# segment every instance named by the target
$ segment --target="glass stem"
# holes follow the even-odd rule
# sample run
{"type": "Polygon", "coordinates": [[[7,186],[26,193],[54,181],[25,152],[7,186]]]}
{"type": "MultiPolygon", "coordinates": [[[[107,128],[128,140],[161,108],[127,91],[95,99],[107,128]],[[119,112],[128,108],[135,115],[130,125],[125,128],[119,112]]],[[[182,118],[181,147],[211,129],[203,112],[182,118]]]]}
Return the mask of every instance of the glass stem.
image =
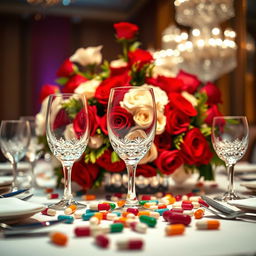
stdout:
{"type": "Polygon", "coordinates": [[[135,176],[136,172],[137,164],[126,164],[128,176],[128,191],[127,195],[126,204],[128,206],[134,206],[138,204],[138,201],[136,196],[135,183],[135,176]]]}
{"type": "Polygon", "coordinates": [[[63,165],[64,181],[64,194],[63,199],[66,200],[67,200],[71,201],[73,198],[71,191],[71,177],[72,165],[68,165],[62,164],[63,165]]]}
{"type": "Polygon", "coordinates": [[[17,162],[14,160],[13,159],[12,165],[13,169],[12,167],[13,177],[12,186],[12,190],[18,190],[17,175],[17,162]]]}
{"type": "Polygon", "coordinates": [[[228,177],[228,195],[234,194],[234,190],[233,186],[234,180],[234,164],[229,164],[227,165],[228,177]]]}
{"type": "Polygon", "coordinates": [[[31,173],[32,177],[31,175],[32,182],[31,180],[32,188],[36,188],[37,186],[36,178],[35,175],[34,171],[36,163],[37,162],[33,161],[31,163],[30,161],[31,169],[31,173]]]}

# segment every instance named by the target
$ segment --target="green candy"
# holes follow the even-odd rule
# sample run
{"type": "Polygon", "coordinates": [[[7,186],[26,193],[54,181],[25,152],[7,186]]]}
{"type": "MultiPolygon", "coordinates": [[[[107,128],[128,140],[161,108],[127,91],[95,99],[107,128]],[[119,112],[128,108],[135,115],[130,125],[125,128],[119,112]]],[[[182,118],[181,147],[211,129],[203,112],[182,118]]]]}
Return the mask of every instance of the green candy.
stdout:
{"type": "Polygon", "coordinates": [[[155,226],[157,222],[156,218],[144,215],[142,215],[139,217],[140,221],[141,222],[142,222],[146,224],[150,227],[155,227],[155,226]]]}

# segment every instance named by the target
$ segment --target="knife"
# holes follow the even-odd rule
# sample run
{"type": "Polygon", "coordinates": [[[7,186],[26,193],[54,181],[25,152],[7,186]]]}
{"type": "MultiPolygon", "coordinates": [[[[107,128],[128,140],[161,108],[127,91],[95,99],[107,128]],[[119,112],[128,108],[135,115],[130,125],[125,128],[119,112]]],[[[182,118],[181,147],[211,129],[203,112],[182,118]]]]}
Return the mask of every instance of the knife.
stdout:
{"type": "Polygon", "coordinates": [[[214,208],[224,213],[231,214],[237,211],[234,211],[236,210],[231,209],[220,203],[204,195],[202,195],[201,198],[208,204],[214,208]]]}
{"type": "Polygon", "coordinates": [[[0,195],[0,198],[5,198],[14,196],[25,192],[29,190],[30,189],[23,189],[19,190],[8,193],[0,195]]]}
{"type": "Polygon", "coordinates": [[[56,225],[57,224],[62,223],[66,220],[54,220],[50,221],[38,222],[26,224],[14,226],[11,229],[5,230],[3,232],[4,237],[19,236],[26,236],[47,235],[50,231],[43,230],[39,231],[37,230],[44,227],[48,227],[52,225],[56,225]]]}

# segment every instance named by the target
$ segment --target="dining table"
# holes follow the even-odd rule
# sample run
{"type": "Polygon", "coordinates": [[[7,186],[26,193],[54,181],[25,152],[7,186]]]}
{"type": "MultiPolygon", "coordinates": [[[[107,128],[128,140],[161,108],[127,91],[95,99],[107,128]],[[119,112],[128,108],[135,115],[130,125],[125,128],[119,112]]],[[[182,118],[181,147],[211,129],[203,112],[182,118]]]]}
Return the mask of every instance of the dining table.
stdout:
{"type": "MultiPolygon", "coordinates": [[[[193,217],[191,223],[185,228],[185,232],[180,235],[167,236],[165,230],[168,223],[160,216],[155,227],[148,227],[147,233],[139,233],[134,231],[128,227],[124,228],[122,232],[105,234],[109,240],[109,247],[103,248],[98,246],[93,236],[77,237],[74,232],[75,228],[89,226],[89,222],[82,219],[75,219],[73,223],[67,224],[62,222],[48,227],[44,227],[36,230],[34,234],[6,237],[3,235],[3,231],[0,231],[0,256],[23,256],[34,255],[39,256],[43,255],[56,256],[72,256],[76,255],[97,256],[133,255],[150,256],[179,255],[200,256],[221,256],[256,255],[256,218],[254,222],[235,219],[229,220],[218,217],[206,210],[203,218],[201,219],[206,221],[214,219],[220,221],[220,228],[213,230],[199,230],[196,225],[198,220],[193,217]],[[117,246],[117,241],[121,239],[127,241],[138,238],[143,240],[143,248],[140,250],[119,250],[117,246]],[[59,246],[52,242],[50,236],[51,232],[61,232],[67,235],[68,241],[65,246],[59,246]]],[[[216,193],[223,193],[227,188],[227,176],[224,170],[216,170],[215,182],[204,183],[200,188],[200,193],[213,197],[216,193]]],[[[167,193],[184,195],[192,191],[198,183],[198,176],[194,174],[182,184],[176,184],[170,179],[169,185],[167,193]]],[[[45,188],[37,188],[33,190],[33,196],[23,202],[42,205],[46,207],[59,199],[48,199],[45,188]]],[[[56,216],[48,216],[38,212],[27,218],[21,219],[19,224],[23,224],[53,220],[57,220],[57,216],[64,213],[58,210],[56,216]]],[[[106,193],[103,187],[97,189],[93,189],[86,192],[96,196],[95,201],[86,201],[81,199],[81,196],[76,196],[76,200],[88,206],[94,202],[106,201],[106,193]]],[[[246,196],[251,197],[256,196],[255,191],[251,191],[241,185],[242,180],[235,175],[235,190],[246,196]]],[[[112,221],[102,220],[100,225],[109,225],[112,221]]],[[[62,190],[53,190],[61,195],[62,190]]]]}

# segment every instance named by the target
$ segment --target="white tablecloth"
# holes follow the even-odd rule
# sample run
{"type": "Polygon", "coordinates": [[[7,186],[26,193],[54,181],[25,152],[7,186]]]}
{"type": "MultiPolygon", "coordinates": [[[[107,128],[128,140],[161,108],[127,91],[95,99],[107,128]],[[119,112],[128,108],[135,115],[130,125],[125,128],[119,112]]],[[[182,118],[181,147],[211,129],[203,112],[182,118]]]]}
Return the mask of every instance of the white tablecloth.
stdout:
{"type": "MultiPolygon", "coordinates": [[[[110,242],[109,248],[105,249],[100,248],[95,245],[93,237],[75,237],[73,230],[77,226],[85,226],[89,224],[82,220],[77,220],[72,224],[60,224],[48,228],[54,231],[60,231],[64,232],[68,235],[69,239],[67,246],[61,247],[52,244],[48,236],[21,238],[4,238],[0,239],[0,256],[25,256],[32,255],[67,256],[76,255],[95,256],[104,254],[104,256],[126,255],[130,254],[147,256],[166,255],[170,256],[179,255],[187,255],[194,256],[202,255],[206,256],[209,255],[213,256],[218,255],[256,255],[256,223],[252,223],[235,220],[226,220],[220,219],[221,225],[220,230],[197,230],[195,227],[196,220],[193,219],[191,224],[187,227],[184,235],[166,237],[164,230],[167,223],[160,218],[155,228],[149,228],[146,234],[135,233],[126,227],[122,233],[117,233],[109,234],[110,242]],[[145,242],[143,251],[118,251],[116,245],[116,240],[122,238],[136,238],[134,237],[143,238],[145,242]]],[[[46,196],[42,194],[42,196],[34,196],[29,201],[47,204],[46,196]]],[[[220,175],[217,178],[220,190],[226,188],[226,176],[220,175]]],[[[57,219],[53,217],[44,216],[39,213],[33,216],[33,218],[39,220],[57,219]]],[[[204,219],[215,218],[214,216],[208,214],[204,219]]],[[[237,190],[244,189],[237,184],[236,186],[237,190]]],[[[185,193],[190,189],[188,184],[185,193]]],[[[175,187],[170,187],[171,191],[175,187]]]]}

